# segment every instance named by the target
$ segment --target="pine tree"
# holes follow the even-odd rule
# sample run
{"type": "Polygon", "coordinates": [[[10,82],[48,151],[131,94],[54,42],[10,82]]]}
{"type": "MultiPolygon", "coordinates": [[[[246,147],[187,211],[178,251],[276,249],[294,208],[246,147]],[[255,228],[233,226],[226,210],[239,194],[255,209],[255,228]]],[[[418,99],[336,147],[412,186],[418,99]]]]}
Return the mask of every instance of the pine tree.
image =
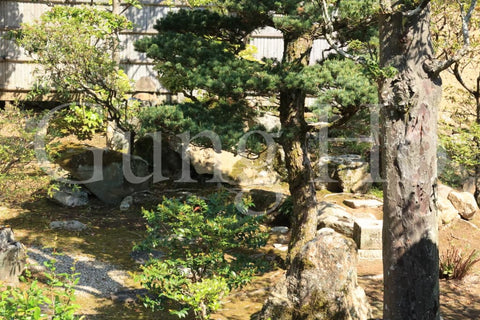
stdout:
{"type": "Polygon", "coordinates": [[[282,127],[282,134],[279,141],[285,152],[285,159],[291,196],[293,200],[292,237],[289,247],[288,261],[292,260],[301,247],[315,236],[317,211],[313,175],[308,154],[307,136],[318,129],[305,119],[305,100],[307,95],[321,95],[324,103],[335,105],[340,120],[336,124],[343,123],[357,111],[368,104],[376,102],[376,89],[369,79],[373,73],[376,57],[375,40],[377,35],[373,18],[375,7],[373,0],[339,2],[331,1],[325,6],[321,6],[315,1],[259,1],[247,0],[235,1],[224,0],[220,1],[209,1],[210,5],[204,10],[182,10],[169,14],[157,22],[155,27],[159,34],[137,42],[135,47],[155,60],[161,83],[173,93],[181,92],[197,103],[202,103],[207,107],[215,103],[219,104],[232,103],[245,105],[248,95],[277,96],[279,103],[278,110],[282,127]],[[249,34],[255,30],[264,27],[273,27],[283,32],[284,52],[281,61],[273,59],[256,60],[243,58],[249,34]],[[343,53],[348,54],[354,50],[371,64],[359,64],[351,61],[340,55],[334,55],[313,65],[308,64],[314,40],[326,37],[338,48],[346,48],[343,53]],[[333,29],[341,26],[340,32],[333,39],[333,29]],[[351,85],[352,79],[357,79],[361,85],[351,85]],[[201,100],[195,93],[200,91],[204,95],[201,100]],[[335,20],[326,20],[324,16],[334,16],[335,20]]]}

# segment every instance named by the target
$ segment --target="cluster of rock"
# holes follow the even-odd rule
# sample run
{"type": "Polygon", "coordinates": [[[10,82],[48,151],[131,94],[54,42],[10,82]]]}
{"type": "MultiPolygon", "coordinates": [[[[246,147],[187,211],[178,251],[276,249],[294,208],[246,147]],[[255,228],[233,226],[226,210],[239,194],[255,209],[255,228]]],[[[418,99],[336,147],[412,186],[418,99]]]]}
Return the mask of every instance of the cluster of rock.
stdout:
{"type": "Polygon", "coordinates": [[[449,223],[456,219],[461,218],[468,220],[472,219],[476,213],[480,211],[477,203],[473,194],[466,191],[457,191],[447,186],[440,184],[438,188],[438,199],[437,204],[439,220],[439,225],[444,225],[449,223]]]}
{"type": "Polygon", "coordinates": [[[367,192],[372,182],[369,165],[360,155],[350,154],[344,154],[346,155],[330,156],[326,156],[319,159],[315,166],[315,172],[317,181],[316,186],[317,189],[326,189],[332,192],[365,193],[367,192]]]}

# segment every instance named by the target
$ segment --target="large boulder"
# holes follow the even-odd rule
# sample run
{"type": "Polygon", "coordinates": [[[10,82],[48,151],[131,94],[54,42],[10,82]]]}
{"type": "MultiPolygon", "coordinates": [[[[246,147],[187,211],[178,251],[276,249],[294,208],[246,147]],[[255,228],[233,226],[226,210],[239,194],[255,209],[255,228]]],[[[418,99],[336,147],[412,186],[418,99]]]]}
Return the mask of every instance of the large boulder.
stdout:
{"type": "Polygon", "coordinates": [[[326,202],[321,202],[318,206],[318,228],[330,228],[348,237],[353,238],[353,233],[354,223],[355,219],[353,215],[344,210],[341,206],[334,204],[326,202]]]}
{"type": "Polygon", "coordinates": [[[441,225],[445,225],[460,217],[459,214],[458,210],[456,209],[448,198],[438,197],[437,205],[438,213],[438,222],[439,226],[441,225]]]}
{"type": "Polygon", "coordinates": [[[357,259],[356,246],[354,242],[331,229],[325,228],[318,231],[316,238],[306,244],[295,258],[286,276],[275,286],[260,313],[254,315],[252,319],[263,320],[271,319],[280,320],[292,320],[296,319],[311,320],[365,320],[371,317],[370,307],[363,289],[357,285],[357,276],[356,269],[357,259]]]}
{"type": "Polygon", "coordinates": [[[110,150],[92,149],[87,150],[76,150],[63,156],[59,162],[63,169],[67,170],[72,177],[84,185],[91,193],[104,202],[108,204],[119,204],[126,196],[136,192],[148,190],[151,181],[148,163],[138,156],[133,156],[115,151],[110,150]]]}
{"type": "Polygon", "coordinates": [[[451,191],[448,196],[448,198],[451,202],[455,208],[463,218],[468,220],[472,219],[476,212],[480,210],[472,193],[466,192],[451,191]]]}
{"type": "MultiPolygon", "coordinates": [[[[328,181],[326,183],[326,187],[329,191],[336,192],[366,193],[371,185],[371,178],[369,172],[369,164],[358,155],[341,155],[339,156],[330,156],[321,158],[319,162],[318,166],[328,166],[328,181]]],[[[327,177],[318,177],[321,179],[325,179],[327,177]]],[[[322,172],[322,170],[318,170],[318,172],[322,172]]]]}
{"type": "Polygon", "coordinates": [[[20,275],[21,275],[25,268],[26,260],[26,254],[24,246],[19,242],[14,240],[14,235],[11,228],[5,227],[0,227],[0,282],[3,282],[11,284],[16,284],[20,275]]]}

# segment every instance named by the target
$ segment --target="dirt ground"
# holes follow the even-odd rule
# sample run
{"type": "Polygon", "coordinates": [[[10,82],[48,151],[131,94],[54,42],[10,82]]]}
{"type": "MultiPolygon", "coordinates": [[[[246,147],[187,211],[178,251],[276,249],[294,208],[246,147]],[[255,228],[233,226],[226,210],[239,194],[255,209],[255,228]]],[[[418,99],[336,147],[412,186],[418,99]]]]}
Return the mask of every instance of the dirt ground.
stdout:
{"type": "MultiPolygon", "coordinates": [[[[142,207],[149,208],[159,203],[164,195],[170,196],[172,189],[195,193],[206,193],[210,190],[199,190],[197,185],[175,186],[158,184],[127,211],[121,211],[117,208],[103,205],[100,201],[93,199],[88,206],[79,208],[66,208],[47,200],[46,184],[49,180],[44,177],[34,178],[40,173],[32,167],[31,172],[23,181],[17,181],[13,188],[19,192],[16,196],[0,195],[0,225],[10,225],[14,231],[17,239],[29,247],[47,247],[66,252],[88,256],[100,261],[114,264],[133,274],[139,271],[131,256],[131,248],[144,237],[145,225],[140,213],[142,207]],[[49,223],[55,220],[78,220],[88,225],[87,231],[77,232],[60,232],[49,229],[49,223]]],[[[473,269],[470,275],[461,281],[441,281],[441,309],[444,320],[480,319],[480,262],[473,269]]],[[[222,310],[215,315],[214,319],[248,320],[252,314],[260,310],[269,290],[283,275],[284,271],[280,267],[258,277],[250,284],[241,290],[233,291],[227,298],[222,310]]],[[[138,304],[130,302],[116,303],[110,297],[78,298],[77,302],[81,307],[79,314],[85,315],[87,319],[176,319],[165,314],[153,314],[138,304]]],[[[457,220],[440,229],[439,249],[441,253],[451,246],[455,246],[464,250],[480,249],[480,213],[472,221],[457,220]]],[[[374,318],[382,318],[383,273],[381,260],[360,260],[358,266],[358,281],[365,290],[373,309],[374,318]]],[[[332,202],[343,206],[343,199],[353,195],[320,192],[318,196],[319,200],[332,202]]],[[[381,209],[346,209],[355,216],[382,218],[381,209]]],[[[272,238],[268,245],[261,252],[267,255],[277,256],[279,260],[286,254],[275,249],[272,245],[276,240],[272,238]]],[[[139,285],[131,281],[126,289],[139,289],[139,285]]],[[[285,190],[283,185],[279,190],[285,190]]]]}
{"type": "MultiPolygon", "coordinates": [[[[53,247],[66,251],[91,256],[98,260],[113,263],[132,273],[138,271],[138,267],[133,261],[130,255],[130,248],[143,237],[144,227],[139,208],[155,204],[162,194],[163,187],[157,186],[154,190],[156,195],[149,194],[143,203],[137,204],[127,211],[121,211],[116,208],[107,207],[94,200],[90,206],[82,208],[64,208],[38,195],[30,201],[15,204],[7,203],[0,204],[0,224],[11,226],[15,232],[16,238],[28,246],[53,247]],[[84,232],[58,232],[48,229],[48,223],[54,220],[69,220],[74,219],[87,223],[88,229],[84,232]]],[[[474,268],[470,275],[461,281],[441,281],[441,304],[442,316],[447,320],[480,319],[480,262],[474,268]]],[[[284,271],[279,268],[255,279],[255,281],[241,290],[232,292],[228,297],[223,309],[214,318],[218,319],[247,320],[254,313],[260,310],[271,286],[283,276],[284,271]]],[[[115,303],[109,298],[88,299],[79,297],[77,302],[81,305],[80,313],[86,315],[88,319],[160,319],[171,319],[164,314],[155,316],[136,303],[115,303]]],[[[480,215],[476,215],[474,219],[468,222],[459,219],[440,229],[440,253],[450,246],[456,246],[465,250],[480,249],[480,215]]],[[[365,290],[371,304],[374,318],[382,318],[382,260],[360,260],[358,266],[359,283],[365,290]]],[[[272,245],[273,238],[263,252],[280,256],[285,254],[275,250],[272,245]]],[[[325,199],[341,205],[344,195],[330,195],[325,199]]],[[[381,217],[380,209],[372,209],[366,213],[381,217]]],[[[139,288],[132,280],[131,288],[139,288]]],[[[354,214],[361,214],[358,209],[354,214]]],[[[347,209],[352,212],[357,210],[347,209]]]]}

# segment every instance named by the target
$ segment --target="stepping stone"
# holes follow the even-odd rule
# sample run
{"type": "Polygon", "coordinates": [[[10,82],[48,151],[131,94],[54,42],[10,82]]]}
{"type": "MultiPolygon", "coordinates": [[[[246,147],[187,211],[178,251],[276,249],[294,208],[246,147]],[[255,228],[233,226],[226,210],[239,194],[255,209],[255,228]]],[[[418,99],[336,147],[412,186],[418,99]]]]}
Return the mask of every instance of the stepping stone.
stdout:
{"type": "Polygon", "coordinates": [[[360,249],[359,251],[358,249],[358,258],[361,260],[382,260],[382,250],[364,250],[360,249]]]}
{"type": "Polygon", "coordinates": [[[361,219],[357,219],[354,224],[353,238],[357,245],[357,249],[368,250],[382,250],[382,233],[383,221],[381,220],[361,219]]]}
{"type": "Polygon", "coordinates": [[[346,199],[345,201],[344,199],[344,204],[352,208],[376,208],[382,206],[383,204],[382,202],[374,199],[361,199],[363,200],[357,199],[346,199]]]}
{"type": "Polygon", "coordinates": [[[288,227],[284,226],[276,226],[271,228],[271,233],[280,234],[284,234],[288,233],[289,229],[288,227]]]}
{"type": "Polygon", "coordinates": [[[50,228],[53,229],[60,229],[70,231],[82,231],[86,229],[87,227],[86,225],[76,220],[72,220],[68,221],[54,221],[50,223],[50,228]]]}

